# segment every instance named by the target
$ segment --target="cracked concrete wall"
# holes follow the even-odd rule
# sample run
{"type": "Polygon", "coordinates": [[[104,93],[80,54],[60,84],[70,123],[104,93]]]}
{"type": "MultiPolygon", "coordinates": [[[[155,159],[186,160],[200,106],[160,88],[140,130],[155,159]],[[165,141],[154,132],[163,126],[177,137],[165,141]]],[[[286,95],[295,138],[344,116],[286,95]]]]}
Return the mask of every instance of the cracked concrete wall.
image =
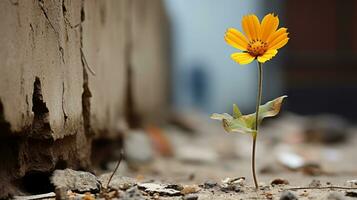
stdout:
{"type": "Polygon", "coordinates": [[[66,167],[88,169],[90,165],[91,142],[94,138],[104,136],[117,136],[117,121],[130,121],[130,116],[136,116],[143,122],[155,121],[163,117],[165,112],[157,112],[158,108],[167,108],[167,70],[168,62],[166,37],[167,37],[167,21],[162,0],[108,0],[104,1],[90,0],[2,0],[0,4],[0,45],[0,133],[0,194],[6,194],[7,187],[2,183],[14,183],[30,172],[35,171],[48,172],[60,167],[66,167]]]}
{"type": "Polygon", "coordinates": [[[133,99],[134,109],[136,113],[144,123],[149,123],[153,121],[161,121],[166,117],[166,113],[168,109],[168,96],[169,87],[168,83],[169,73],[168,63],[170,58],[168,45],[169,41],[169,24],[163,3],[159,0],[147,1],[137,0],[133,0],[132,25],[132,38],[133,44],[131,62],[132,60],[133,94],[133,99]],[[148,36],[158,36],[156,37],[152,37],[148,38],[148,36]]]}

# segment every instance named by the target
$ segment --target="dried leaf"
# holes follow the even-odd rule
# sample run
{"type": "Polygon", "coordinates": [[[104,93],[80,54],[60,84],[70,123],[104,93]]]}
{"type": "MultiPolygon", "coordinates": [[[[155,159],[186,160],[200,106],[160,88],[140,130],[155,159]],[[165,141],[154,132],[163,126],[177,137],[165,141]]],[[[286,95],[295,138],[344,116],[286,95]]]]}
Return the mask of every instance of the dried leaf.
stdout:
{"type": "MultiPolygon", "coordinates": [[[[212,119],[221,120],[223,124],[224,129],[228,132],[234,132],[254,134],[257,132],[254,130],[255,124],[255,118],[256,113],[251,114],[247,115],[242,115],[237,105],[233,104],[233,116],[230,115],[226,113],[220,114],[214,113],[211,117],[212,119]]],[[[288,96],[281,96],[259,107],[259,118],[258,120],[260,124],[264,118],[276,116],[279,112],[282,104],[283,99],[287,97],[288,96]]]]}

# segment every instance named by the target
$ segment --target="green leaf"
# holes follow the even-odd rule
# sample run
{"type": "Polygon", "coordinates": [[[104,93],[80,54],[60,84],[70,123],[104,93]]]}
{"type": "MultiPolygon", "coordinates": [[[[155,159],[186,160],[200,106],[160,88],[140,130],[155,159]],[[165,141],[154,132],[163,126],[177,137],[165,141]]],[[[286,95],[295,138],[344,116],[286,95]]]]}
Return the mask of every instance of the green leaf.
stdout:
{"type": "Polygon", "coordinates": [[[240,110],[236,104],[233,104],[233,118],[237,119],[238,118],[242,116],[242,114],[240,110]]]}
{"type": "MultiPolygon", "coordinates": [[[[253,129],[255,128],[256,113],[246,115],[242,115],[238,107],[234,103],[233,108],[233,117],[230,115],[226,113],[220,114],[214,113],[211,117],[212,119],[221,120],[223,125],[223,128],[228,132],[234,132],[254,134],[257,132],[253,129]]],[[[280,111],[281,106],[284,98],[288,97],[286,96],[281,96],[259,107],[259,118],[258,120],[260,124],[264,118],[276,116],[280,111]]]]}

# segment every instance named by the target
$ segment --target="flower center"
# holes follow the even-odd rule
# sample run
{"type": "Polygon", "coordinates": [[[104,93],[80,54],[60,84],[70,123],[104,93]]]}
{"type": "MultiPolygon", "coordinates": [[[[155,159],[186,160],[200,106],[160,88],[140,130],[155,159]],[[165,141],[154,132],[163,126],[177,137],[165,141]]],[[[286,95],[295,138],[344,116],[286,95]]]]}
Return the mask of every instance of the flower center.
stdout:
{"type": "Polygon", "coordinates": [[[260,56],[261,56],[267,51],[268,45],[267,43],[262,41],[259,39],[257,40],[253,40],[248,43],[248,47],[247,50],[249,54],[255,57],[260,56]]]}

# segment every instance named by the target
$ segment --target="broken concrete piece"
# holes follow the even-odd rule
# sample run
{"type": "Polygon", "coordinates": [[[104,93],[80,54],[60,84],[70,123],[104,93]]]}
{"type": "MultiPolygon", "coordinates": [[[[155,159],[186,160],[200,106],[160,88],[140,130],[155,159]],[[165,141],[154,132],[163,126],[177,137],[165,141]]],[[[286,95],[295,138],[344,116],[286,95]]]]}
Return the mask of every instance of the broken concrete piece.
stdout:
{"type": "Polygon", "coordinates": [[[283,191],[280,197],[280,200],[298,200],[298,198],[291,192],[286,190],[284,191],[283,191]]]}
{"type": "Polygon", "coordinates": [[[228,177],[226,178],[223,180],[222,179],[222,184],[234,185],[237,184],[241,186],[243,186],[245,181],[245,177],[241,177],[231,178],[228,177]]]}
{"type": "Polygon", "coordinates": [[[79,193],[83,193],[88,192],[96,193],[100,191],[100,183],[95,175],[92,174],[88,172],[78,171],[77,171],[70,169],[66,169],[64,170],[55,170],[51,178],[51,182],[53,183],[56,188],[64,188],[68,190],[74,191],[79,193]]]}
{"type": "Polygon", "coordinates": [[[169,188],[167,184],[157,183],[139,183],[138,186],[139,189],[144,191],[152,195],[156,193],[157,193],[163,196],[178,196],[182,195],[181,192],[181,191],[170,188],[169,188]]]}
{"type": "Polygon", "coordinates": [[[129,166],[134,167],[132,168],[137,168],[140,166],[150,163],[153,159],[154,154],[153,147],[147,133],[141,130],[134,130],[129,132],[125,140],[124,147],[124,151],[126,156],[126,160],[129,166]]]}
{"type": "MultiPolygon", "coordinates": [[[[114,175],[111,180],[109,187],[110,188],[118,190],[126,190],[136,185],[137,180],[133,178],[123,176],[115,175],[114,175]]],[[[109,178],[112,174],[113,173],[107,173],[100,176],[99,179],[100,182],[103,187],[107,187],[107,185],[109,178]]]]}
{"type": "Polygon", "coordinates": [[[145,199],[142,195],[139,189],[135,186],[136,187],[132,187],[127,190],[126,191],[121,197],[120,199],[123,200],[145,200],[145,199]]]}
{"type": "Polygon", "coordinates": [[[219,186],[221,187],[221,191],[226,192],[232,191],[236,192],[240,192],[242,191],[241,188],[244,184],[245,180],[245,177],[241,177],[231,178],[228,177],[221,181],[223,183],[219,186]]]}

